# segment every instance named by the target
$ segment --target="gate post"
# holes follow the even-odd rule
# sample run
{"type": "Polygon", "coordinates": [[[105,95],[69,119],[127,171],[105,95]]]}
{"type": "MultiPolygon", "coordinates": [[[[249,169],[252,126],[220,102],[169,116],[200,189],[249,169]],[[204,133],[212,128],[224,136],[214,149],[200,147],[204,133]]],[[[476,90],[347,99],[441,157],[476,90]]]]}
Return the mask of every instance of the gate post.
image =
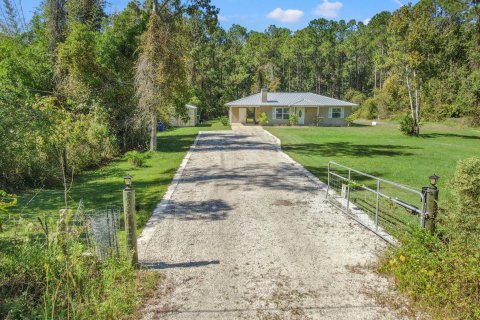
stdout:
{"type": "Polygon", "coordinates": [[[351,171],[349,168],[348,173],[348,177],[347,194],[347,213],[349,213],[350,201],[350,196],[351,180],[351,171]]]}
{"type": "Polygon", "coordinates": [[[330,188],[330,172],[331,164],[329,160],[327,168],[327,186],[325,199],[328,199],[328,195],[330,188]]]}
{"type": "Polygon", "coordinates": [[[124,176],[125,185],[125,189],[123,191],[124,221],[125,219],[126,244],[127,254],[131,254],[133,250],[132,262],[134,266],[138,266],[138,251],[137,246],[136,223],[135,200],[135,192],[132,186],[132,176],[124,176]]]}
{"type": "Polygon", "coordinates": [[[426,197],[426,210],[425,223],[425,227],[432,235],[435,231],[435,220],[437,216],[438,210],[438,197],[439,191],[436,186],[437,180],[438,182],[439,177],[434,174],[430,178],[431,186],[427,188],[426,197]]]}
{"type": "Polygon", "coordinates": [[[379,209],[380,191],[380,181],[381,180],[377,179],[377,183],[376,198],[376,202],[375,223],[376,231],[378,231],[379,217],[379,209]]]}

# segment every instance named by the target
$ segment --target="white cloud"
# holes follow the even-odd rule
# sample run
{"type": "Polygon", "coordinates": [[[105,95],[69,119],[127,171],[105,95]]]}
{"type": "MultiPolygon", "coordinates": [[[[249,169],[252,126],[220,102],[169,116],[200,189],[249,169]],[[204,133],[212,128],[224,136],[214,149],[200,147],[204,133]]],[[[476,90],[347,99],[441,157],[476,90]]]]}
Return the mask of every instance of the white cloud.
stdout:
{"type": "Polygon", "coordinates": [[[362,22],[366,25],[368,25],[371,20],[369,17],[368,19],[366,19],[362,22]]]}
{"type": "Polygon", "coordinates": [[[322,4],[320,4],[315,8],[314,13],[315,14],[322,17],[329,18],[336,18],[338,15],[340,10],[343,6],[342,2],[337,1],[333,2],[329,2],[329,0],[324,0],[322,4]]]}
{"type": "Polygon", "coordinates": [[[304,12],[300,10],[292,9],[283,10],[282,8],[277,8],[267,14],[266,18],[277,20],[281,22],[287,23],[291,23],[296,22],[301,19],[304,14],[304,12]]]}
{"type": "Polygon", "coordinates": [[[393,2],[394,2],[401,7],[404,5],[400,0],[393,0],[393,2]]]}
{"type": "Polygon", "coordinates": [[[218,21],[223,22],[228,20],[228,17],[218,14],[220,15],[217,16],[218,20],[218,21]]]}

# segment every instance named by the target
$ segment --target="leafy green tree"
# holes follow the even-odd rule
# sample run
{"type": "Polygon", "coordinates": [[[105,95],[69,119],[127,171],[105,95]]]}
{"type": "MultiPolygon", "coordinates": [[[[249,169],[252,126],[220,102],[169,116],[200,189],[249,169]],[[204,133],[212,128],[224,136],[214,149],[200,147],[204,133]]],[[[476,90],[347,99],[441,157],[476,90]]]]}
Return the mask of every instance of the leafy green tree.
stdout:
{"type": "Polygon", "coordinates": [[[83,24],[88,30],[93,31],[99,31],[101,27],[102,21],[106,16],[104,10],[106,4],[106,0],[77,0],[71,1],[71,0],[66,2],[68,25],[83,24]]]}
{"type": "Polygon", "coordinates": [[[65,41],[67,24],[66,0],[47,0],[45,4],[45,11],[47,18],[47,27],[49,38],[50,49],[52,53],[52,56],[55,56],[58,44],[65,41]]]}
{"type": "Polygon", "coordinates": [[[159,114],[168,114],[172,107],[180,109],[186,101],[186,70],[185,57],[186,47],[184,22],[179,7],[179,3],[164,1],[161,6],[154,0],[147,28],[142,46],[142,51],[138,60],[135,80],[140,112],[138,115],[141,123],[147,123],[150,134],[149,149],[154,152],[157,148],[157,121],[159,114]]]}

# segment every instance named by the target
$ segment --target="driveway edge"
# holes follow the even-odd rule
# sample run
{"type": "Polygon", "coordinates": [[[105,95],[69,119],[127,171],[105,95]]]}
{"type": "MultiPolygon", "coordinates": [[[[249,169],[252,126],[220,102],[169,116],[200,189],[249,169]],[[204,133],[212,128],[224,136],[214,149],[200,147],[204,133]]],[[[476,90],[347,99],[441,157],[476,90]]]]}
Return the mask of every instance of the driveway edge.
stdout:
{"type": "Polygon", "coordinates": [[[143,229],[142,234],[138,237],[137,241],[137,245],[146,245],[149,241],[153,235],[157,225],[160,220],[160,215],[166,208],[170,202],[171,198],[175,192],[178,185],[182,178],[184,170],[188,163],[192,154],[198,143],[199,138],[205,131],[199,131],[196,137],[194,142],[187,153],[183,159],[172,180],[167,190],[162,199],[153,212],[151,216],[143,229]]]}
{"type": "MultiPolygon", "coordinates": [[[[262,127],[265,133],[274,139],[277,145],[277,152],[280,152],[283,158],[284,158],[294,166],[298,167],[304,174],[304,175],[314,183],[322,190],[325,192],[327,191],[327,184],[323,182],[298,162],[296,161],[283,151],[281,147],[281,140],[277,137],[271,133],[266,130],[262,127]]],[[[363,210],[356,205],[351,202],[350,207],[353,214],[347,214],[342,208],[338,208],[341,212],[345,214],[350,218],[356,221],[368,230],[373,232],[371,229],[374,223],[363,210]],[[369,222],[366,224],[359,222],[363,220],[369,222]]],[[[393,245],[398,245],[398,240],[396,239],[382,228],[379,228],[379,231],[377,231],[377,236],[378,236],[385,241],[393,245]]],[[[330,188],[328,194],[332,196],[337,196],[336,192],[330,188]]],[[[343,207],[346,207],[346,200],[342,199],[344,200],[339,202],[343,207]]]]}
{"type": "Polygon", "coordinates": [[[320,189],[325,191],[326,193],[327,188],[327,184],[323,182],[319,179],[302,165],[298,162],[296,161],[283,151],[281,145],[281,140],[277,137],[262,127],[265,133],[274,139],[277,145],[277,151],[281,153],[282,157],[284,158],[294,166],[298,167],[304,174],[304,175],[317,185],[320,189]]]}

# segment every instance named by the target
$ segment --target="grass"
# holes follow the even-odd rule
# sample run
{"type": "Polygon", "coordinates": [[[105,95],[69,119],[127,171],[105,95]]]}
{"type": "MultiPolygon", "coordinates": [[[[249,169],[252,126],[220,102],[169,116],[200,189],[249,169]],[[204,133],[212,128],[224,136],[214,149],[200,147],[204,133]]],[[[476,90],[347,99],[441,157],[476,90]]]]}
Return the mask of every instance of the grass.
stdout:
{"type": "MultiPolygon", "coordinates": [[[[171,129],[158,133],[158,152],[153,153],[145,162],[143,167],[136,168],[129,163],[127,159],[120,158],[111,162],[107,165],[98,169],[87,172],[81,176],[74,179],[69,195],[68,207],[75,208],[78,204],[82,199],[87,210],[113,205],[122,206],[123,175],[130,174],[133,178],[133,183],[136,193],[136,202],[141,206],[137,213],[137,224],[139,233],[148,220],[153,210],[166,191],[179,165],[195,139],[199,131],[218,130],[230,129],[217,122],[210,122],[199,126],[171,129]]],[[[35,216],[46,213],[57,214],[59,209],[64,207],[64,201],[63,188],[35,190],[19,195],[19,204],[10,210],[13,214],[18,213],[29,216],[35,216]]]]}
{"type": "MultiPolygon", "coordinates": [[[[67,233],[59,221],[59,209],[64,207],[63,188],[34,190],[19,196],[19,205],[10,209],[11,216],[18,218],[19,214],[28,221],[13,219],[8,221],[19,223],[14,226],[9,223],[0,235],[0,318],[15,319],[65,318],[88,319],[129,319],[138,318],[138,311],[143,302],[153,293],[161,277],[159,273],[146,270],[136,270],[132,265],[128,254],[122,249],[120,259],[114,258],[101,261],[94,256],[84,255],[91,247],[84,238],[85,226],[77,224],[71,224],[67,233]],[[36,217],[51,216],[48,220],[48,230],[41,231],[36,217]]],[[[69,195],[68,206],[74,209],[82,199],[87,210],[114,205],[122,207],[123,175],[130,174],[133,178],[137,201],[141,208],[137,213],[137,224],[139,233],[157,204],[163,196],[184,156],[201,130],[217,130],[229,128],[218,123],[208,123],[200,126],[167,130],[158,134],[158,152],[148,153],[143,167],[135,167],[129,163],[127,157],[120,158],[99,169],[90,171],[74,179],[69,195]]],[[[124,232],[120,232],[120,241],[124,243],[124,232]]]]}
{"type": "MultiPolygon", "coordinates": [[[[418,310],[434,319],[480,319],[479,294],[480,272],[479,268],[480,258],[478,247],[478,231],[468,233],[469,228],[459,227],[451,223],[451,217],[457,215],[463,217],[476,214],[478,206],[478,193],[471,192],[472,181],[478,180],[474,173],[461,176],[469,180],[458,184],[448,184],[454,176],[458,160],[480,155],[480,130],[472,128],[464,128],[455,123],[446,122],[437,124],[424,124],[419,138],[402,135],[396,123],[381,123],[375,127],[363,125],[346,128],[305,128],[271,127],[269,131],[281,139],[283,150],[322,180],[327,181],[327,163],[331,160],[354,168],[367,173],[410,186],[417,190],[429,184],[428,176],[435,173],[441,177],[439,182],[441,210],[437,234],[431,235],[417,227],[405,233],[400,227],[399,219],[408,224],[415,217],[407,213],[398,206],[381,205],[379,217],[380,224],[395,236],[401,235],[399,247],[390,247],[380,261],[379,272],[392,276],[397,289],[410,299],[412,308],[407,311],[414,317],[418,310]],[[458,201],[454,201],[452,188],[456,188],[455,193],[458,197],[460,191],[458,185],[469,186],[464,193],[470,197],[470,207],[462,211],[458,201]]],[[[368,213],[375,213],[375,198],[373,194],[361,191],[353,193],[352,200],[368,213]]],[[[354,178],[356,182],[367,185],[372,181],[358,181],[354,178]]],[[[477,167],[467,172],[479,172],[477,167]]],[[[391,301],[394,308],[397,301],[391,301]]]]}
{"type": "Polygon", "coordinates": [[[375,127],[360,125],[349,127],[310,127],[306,128],[270,127],[266,129],[281,139],[283,150],[322,180],[326,182],[327,174],[327,165],[329,161],[334,161],[367,173],[406,185],[418,190],[423,186],[428,185],[428,178],[433,172],[441,177],[438,186],[443,194],[451,195],[447,182],[452,178],[457,161],[469,157],[480,154],[480,130],[442,124],[426,124],[421,129],[421,137],[417,138],[403,135],[398,129],[398,125],[394,123],[382,123],[375,127]]]}

